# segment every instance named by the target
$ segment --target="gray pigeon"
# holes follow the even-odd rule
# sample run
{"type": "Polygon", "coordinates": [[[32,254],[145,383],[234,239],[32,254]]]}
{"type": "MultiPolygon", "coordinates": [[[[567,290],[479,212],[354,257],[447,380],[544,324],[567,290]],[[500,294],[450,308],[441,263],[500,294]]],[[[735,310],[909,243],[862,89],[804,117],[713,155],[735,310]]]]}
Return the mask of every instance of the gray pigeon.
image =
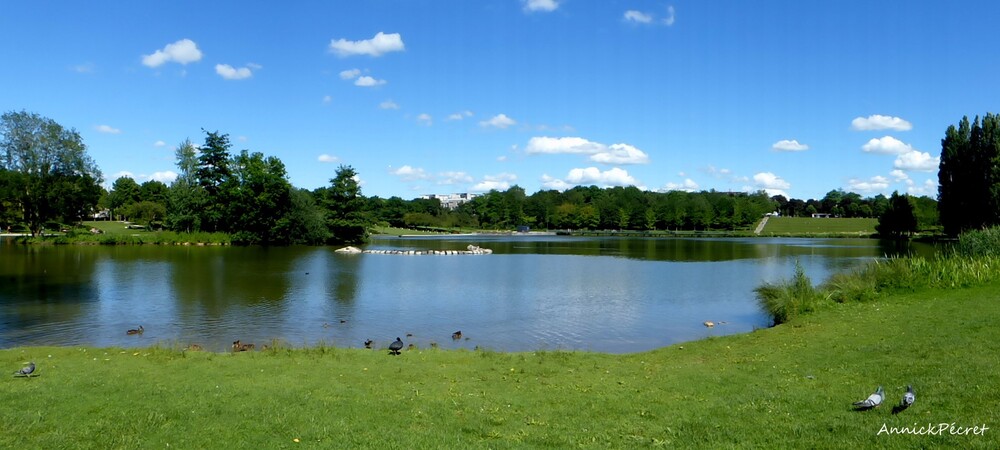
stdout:
{"type": "Polygon", "coordinates": [[[910,406],[915,402],[915,393],[913,390],[911,385],[907,385],[907,390],[900,402],[897,406],[892,409],[894,414],[901,412],[910,406]]]}
{"type": "Polygon", "coordinates": [[[878,386],[877,390],[873,393],[866,399],[858,402],[854,402],[853,405],[857,410],[866,410],[874,408],[879,406],[882,402],[884,398],[884,392],[882,386],[878,386]]]}
{"type": "Polygon", "coordinates": [[[389,347],[391,354],[395,355],[399,355],[400,354],[400,350],[403,348],[404,344],[398,336],[397,339],[389,345],[389,347]]]}
{"type": "Polygon", "coordinates": [[[19,376],[23,376],[30,377],[32,373],[33,373],[35,369],[35,365],[33,362],[29,362],[28,365],[19,370],[14,372],[14,375],[19,376]]]}

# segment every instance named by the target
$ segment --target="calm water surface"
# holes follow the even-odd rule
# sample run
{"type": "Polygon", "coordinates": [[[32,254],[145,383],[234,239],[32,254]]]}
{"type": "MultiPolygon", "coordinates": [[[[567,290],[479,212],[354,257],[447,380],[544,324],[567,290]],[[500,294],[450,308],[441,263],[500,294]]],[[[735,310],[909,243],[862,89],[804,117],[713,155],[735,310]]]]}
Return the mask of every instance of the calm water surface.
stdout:
{"type": "Polygon", "coordinates": [[[874,240],[824,239],[680,239],[580,238],[556,236],[461,236],[442,238],[376,238],[366,249],[463,249],[471,243],[495,250],[493,255],[420,256],[336,254],[331,247],[266,248],[123,246],[23,246],[0,240],[0,348],[29,345],[145,346],[155,344],[184,346],[192,342],[217,351],[226,350],[235,339],[260,344],[277,339],[294,346],[320,344],[359,348],[367,338],[383,348],[397,336],[422,348],[436,342],[443,348],[483,348],[507,351],[566,349],[621,353],[642,351],[703,337],[746,332],[769,325],[751,290],[762,282],[789,278],[798,260],[814,282],[891,252],[874,240]],[[124,331],[142,324],[146,333],[128,337],[124,331]],[[459,329],[467,339],[453,341],[450,335],[459,329]],[[705,321],[726,322],[710,329],[701,325],[705,321]]]}

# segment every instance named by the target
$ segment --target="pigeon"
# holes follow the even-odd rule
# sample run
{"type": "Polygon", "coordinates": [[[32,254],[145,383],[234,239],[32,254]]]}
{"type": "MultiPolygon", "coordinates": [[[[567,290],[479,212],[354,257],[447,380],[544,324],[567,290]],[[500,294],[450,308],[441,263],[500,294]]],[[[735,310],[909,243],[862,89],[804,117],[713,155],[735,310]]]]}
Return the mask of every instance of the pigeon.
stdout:
{"type": "Polygon", "coordinates": [[[902,398],[899,404],[893,408],[893,414],[896,414],[906,409],[914,403],[915,399],[915,393],[913,390],[911,385],[907,385],[907,389],[902,398]]]}
{"type": "Polygon", "coordinates": [[[26,366],[19,370],[14,372],[14,376],[23,376],[30,377],[35,370],[35,366],[34,362],[29,362],[26,366]]]}
{"type": "Polygon", "coordinates": [[[389,349],[391,354],[395,355],[399,355],[402,348],[403,348],[404,344],[398,336],[397,339],[389,345],[389,349]]]}
{"type": "Polygon", "coordinates": [[[879,406],[882,402],[884,398],[884,392],[882,386],[878,386],[877,390],[873,393],[866,399],[862,401],[854,402],[853,405],[857,410],[868,410],[879,406]]]}

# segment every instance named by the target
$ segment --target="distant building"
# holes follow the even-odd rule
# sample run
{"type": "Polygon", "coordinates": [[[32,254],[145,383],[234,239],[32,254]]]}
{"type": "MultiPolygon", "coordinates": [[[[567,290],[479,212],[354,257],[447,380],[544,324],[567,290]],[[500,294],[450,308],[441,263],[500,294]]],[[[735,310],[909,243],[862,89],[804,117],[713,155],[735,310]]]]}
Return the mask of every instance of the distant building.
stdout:
{"type": "Polygon", "coordinates": [[[441,206],[450,210],[454,210],[459,206],[479,196],[478,194],[468,193],[454,193],[452,194],[429,194],[421,196],[422,199],[436,199],[440,201],[441,206]]]}
{"type": "Polygon", "coordinates": [[[810,216],[813,218],[831,218],[832,216],[831,214],[827,213],[814,213],[810,216]]]}

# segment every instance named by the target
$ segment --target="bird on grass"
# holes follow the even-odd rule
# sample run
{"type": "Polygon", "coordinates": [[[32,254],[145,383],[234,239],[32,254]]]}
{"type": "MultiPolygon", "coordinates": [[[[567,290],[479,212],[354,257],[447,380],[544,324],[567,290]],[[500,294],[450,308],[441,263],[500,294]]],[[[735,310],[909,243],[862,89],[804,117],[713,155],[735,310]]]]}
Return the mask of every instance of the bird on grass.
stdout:
{"type": "Polygon", "coordinates": [[[29,362],[26,366],[19,370],[14,372],[14,376],[19,376],[30,377],[35,370],[35,366],[34,362],[29,362]]]}
{"type": "Polygon", "coordinates": [[[907,385],[907,389],[898,405],[894,407],[892,413],[897,414],[908,408],[910,406],[915,402],[915,393],[913,390],[911,385],[907,385]]]}
{"type": "Polygon", "coordinates": [[[143,334],[144,330],[141,324],[137,329],[130,329],[126,331],[127,335],[143,334]]]}
{"type": "Polygon", "coordinates": [[[882,402],[884,398],[884,392],[882,386],[878,386],[877,390],[873,393],[866,399],[862,401],[854,402],[853,405],[856,410],[867,410],[878,407],[882,402]]]}
{"type": "Polygon", "coordinates": [[[403,348],[404,344],[398,336],[397,339],[389,345],[390,354],[395,355],[400,355],[400,350],[403,348]]]}
{"type": "Polygon", "coordinates": [[[371,339],[367,339],[364,343],[365,348],[370,349],[371,349],[373,345],[373,341],[371,339]]]}

